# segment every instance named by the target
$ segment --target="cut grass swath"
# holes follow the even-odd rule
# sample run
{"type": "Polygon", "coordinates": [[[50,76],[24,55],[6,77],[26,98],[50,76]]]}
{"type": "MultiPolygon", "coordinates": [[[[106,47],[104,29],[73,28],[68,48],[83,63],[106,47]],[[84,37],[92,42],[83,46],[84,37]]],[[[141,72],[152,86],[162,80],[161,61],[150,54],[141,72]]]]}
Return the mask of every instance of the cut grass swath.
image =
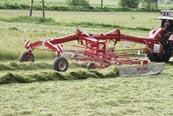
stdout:
{"type": "Polygon", "coordinates": [[[63,80],[77,80],[81,79],[96,78],[114,78],[118,76],[118,72],[116,67],[113,67],[115,66],[100,70],[94,70],[80,69],[76,69],[68,71],[64,73],[60,73],[53,71],[42,71],[37,73],[33,71],[33,72],[26,73],[28,72],[20,73],[15,73],[9,72],[2,75],[1,74],[0,80],[0,84],[18,83],[24,83],[39,82],[46,81],[63,80]]]}

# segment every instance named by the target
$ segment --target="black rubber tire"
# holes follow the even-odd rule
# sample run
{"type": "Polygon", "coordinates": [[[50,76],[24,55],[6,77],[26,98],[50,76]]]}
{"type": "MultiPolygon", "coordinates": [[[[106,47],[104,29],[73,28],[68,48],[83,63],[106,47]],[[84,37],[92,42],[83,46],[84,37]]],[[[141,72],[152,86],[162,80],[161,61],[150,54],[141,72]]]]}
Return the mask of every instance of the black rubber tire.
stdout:
{"type": "Polygon", "coordinates": [[[148,57],[150,61],[159,62],[168,62],[171,56],[171,51],[170,47],[168,47],[165,52],[166,53],[159,53],[161,54],[153,53],[148,53],[147,56],[148,57]]]}
{"type": "Polygon", "coordinates": [[[87,69],[95,69],[96,68],[96,64],[94,63],[88,63],[87,65],[87,69]]]}
{"type": "Polygon", "coordinates": [[[170,55],[162,54],[149,53],[148,55],[147,55],[150,61],[159,62],[168,62],[171,56],[170,55]]]}
{"type": "Polygon", "coordinates": [[[20,55],[19,60],[21,62],[34,62],[35,60],[34,55],[32,53],[28,52],[24,52],[24,53],[20,55]]]}
{"type": "Polygon", "coordinates": [[[163,46],[164,50],[162,53],[158,54],[159,53],[148,53],[147,55],[150,61],[159,62],[168,62],[171,56],[172,47],[170,46],[172,46],[168,40],[170,36],[171,35],[165,35],[161,43],[162,43],[162,48],[163,46]]]}
{"type": "Polygon", "coordinates": [[[62,57],[59,57],[55,58],[54,65],[54,70],[61,72],[65,72],[68,68],[68,62],[66,58],[61,56],[62,57]]]}

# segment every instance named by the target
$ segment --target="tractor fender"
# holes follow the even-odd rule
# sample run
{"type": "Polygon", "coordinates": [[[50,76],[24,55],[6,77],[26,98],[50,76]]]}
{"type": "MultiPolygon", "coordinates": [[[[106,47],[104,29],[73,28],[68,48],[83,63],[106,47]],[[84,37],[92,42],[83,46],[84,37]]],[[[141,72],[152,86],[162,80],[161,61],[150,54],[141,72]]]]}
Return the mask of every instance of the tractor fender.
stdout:
{"type": "Polygon", "coordinates": [[[163,37],[165,33],[165,29],[161,28],[160,28],[158,29],[157,29],[150,31],[148,38],[157,39],[162,39],[162,37],[163,37]]]}
{"type": "Polygon", "coordinates": [[[153,35],[156,30],[157,29],[155,29],[154,29],[150,31],[148,35],[148,37],[152,36],[152,33],[153,35]]]}

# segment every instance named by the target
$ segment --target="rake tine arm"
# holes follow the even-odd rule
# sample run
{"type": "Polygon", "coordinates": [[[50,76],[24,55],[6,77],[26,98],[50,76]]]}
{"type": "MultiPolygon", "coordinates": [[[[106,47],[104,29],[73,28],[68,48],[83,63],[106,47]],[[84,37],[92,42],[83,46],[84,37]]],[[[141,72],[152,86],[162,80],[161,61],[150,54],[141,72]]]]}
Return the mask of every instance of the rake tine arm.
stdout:
{"type": "Polygon", "coordinates": [[[56,53],[56,55],[59,55],[63,53],[63,51],[62,47],[58,44],[57,45],[53,45],[50,41],[46,41],[45,43],[44,41],[44,46],[51,50],[52,51],[56,53]]]}
{"type": "Polygon", "coordinates": [[[59,44],[72,41],[77,40],[79,39],[79,35],[77,33],[75,34],[74,34],[63,37],[51,39],[50,42],[53,44],[59,44]]]}
{"type": "Polygon", "coordinates": [[[30,40],[28,40],[24,43],[26,44],[24,45],[26,49],[32,50],[38,47],[42,46],[43,42],[44,41],[38,41],[31,43],[30,40]]]}

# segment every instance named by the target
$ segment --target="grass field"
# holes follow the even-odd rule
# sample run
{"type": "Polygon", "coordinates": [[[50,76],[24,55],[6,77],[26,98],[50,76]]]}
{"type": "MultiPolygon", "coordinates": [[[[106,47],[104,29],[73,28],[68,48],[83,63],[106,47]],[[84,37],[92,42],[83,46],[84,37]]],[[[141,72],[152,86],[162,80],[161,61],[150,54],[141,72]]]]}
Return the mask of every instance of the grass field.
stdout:
{"type": "MultiPolygon", "coordinates": [[[[103,33],[114,29],[114,27],[120,27],[123,33],[140,36],[147,36],[149,30],[160,26],[160,21],[153,19],[160,14],[154,13],[136,13],[122,12],[117,13],[93,12],[95,13],[87,12],[54,12],[52,11],[46,12],[47,22],[40,22],[37,17],[41,15],[40,11],[34,11],[35,18],[32,18],[32,22],[27,16],[29,11],[21,10],[0,10],[0,115],[4,116],[5,115],[51,115],[88,115],[105,116],[109,115],[120,116],[129,115],[146,116],[162,116],[164,115],[169,116],[173,115],[173,99],[172,101],[173,93],[173,75],[172,60],[166,64],[165,70],[160,75],[140,76],[125,78],[118,77],[117,71],[114,66],[107,69],[98,69],[89,71],[89,70],[71,65],[68,71],[64,73],[58,73],[51,69],[52,67],[54,55],[48,52],[44,52],[38,51],[35,53],[36,57],[36,63],[18,63],[19,54],[25,51],[23,46],[24,40],[29,39],[33,41],[57,37],[73,33],[77,26],[88,32],[103,33]]],[[[144,46],[137,44],[132,44],[132,48],[139,48],[144,46]]],[[[124,49],[124,44],[120,43],[117,47],[118,48],[124,49]]],[[[76,42],[64,44],[69,48],[76,42]]],[[[74,61],[70,61],[72,65],[74,61]]]]}
{"type": "MultiPolygon", "coordinates": [[[[172,74],[172,65],[167,65],[166,70],[159,75],[123,78],[118,77],[108,78],[100,79],[102,78],[90,78],[85,80],[53,81],[42,81],[33,83],[23,84],[15,84],[1,85],[0,88],[1,93],[0,100],[0,111],[1,115],[94,115],[98,116],[103,115],[114,115],[118,116],[131,115],[145,116],[147,115],[158,116],[162,116],[164,115],[169,116],[173,115],[172,108],[173,108],[172,101],[173,94],[173,90],[172,81],[173,83],[172,74]]],[[[35,73],[36,70],[30,71],[18,71],[19,74],[26,73],[35,73]]],[[[46,71],[37,70],[37,74],[39,72],[42,74],[46,71]]],[[[51,70],[46,70],[47,72],[51,72],[51,70]]],[[[12,73],[14,71],[8,71],[12,73]]]]}
{"type": "Polygon", "coordinates": [[[0,104],[1,115],[98,115],[96,116],[104,115],[114,115],[118,116],[131,115],[145,116],[147,115],[158,116],[162,116],[164,115],[169,116],[173,115],[172,108],[173,108],[172,103],[172,78],[169,76],[164,78],[165,73],[158,76],[147,77],[135,78],[137,77],[129,78],[121,78],[99,79],[92,79],[72,81],[63,81],[49,82],[26,84],[13,84],[0,86],[1,94],[1,100],[0,104]]]}
{"type": "MultiPolygon", "coordinates": [[[[104,33],[114,29],[114,27],[122,28],[122,32],[129,34],[134,34],[138,36],[146,36],[150,30],[160,26],[160,21],[155,19],[155,17],[159,15],[156,13],[110,13],[98,12],[100,13],[94,12],[95,13],[87,12],[52,12],[50,11],[46,12],[47,19],[48,18],[53,18],[56,23],[56,24],[43,23],[37,24],[39,22],[34,22],[30,23],[29,24],[25,17],[24,20],[17,17],[18,16],[27,16],[28,12],[29,11],[22,11],[18,10],[14,11],[6,10],[1,10],[0,13],[1,18],[6,19],[0,21],[1,29],[0,27],[1,39],[1,45],[0,54],[1,58],[0,59],[14,59],[18,56],[19,56],[22,51],[24,51],[24,47],[23,46],[24,40],[38,40],[57,37],[62,36],[73,33],[75,29],[79,27],[87,32],[104,33]],[[147,19],[145,20],[140,20],[142,19],[147,19]],[[24,23],[19,23],[22,22],[24,23]]],[[[40,16],[40,12],[36,11],[35,10],[34,15],[35,16],[40,16]]],[[[44,57],[45,54],[41,56],[41,54],[38,56],[44,57]]]]}

